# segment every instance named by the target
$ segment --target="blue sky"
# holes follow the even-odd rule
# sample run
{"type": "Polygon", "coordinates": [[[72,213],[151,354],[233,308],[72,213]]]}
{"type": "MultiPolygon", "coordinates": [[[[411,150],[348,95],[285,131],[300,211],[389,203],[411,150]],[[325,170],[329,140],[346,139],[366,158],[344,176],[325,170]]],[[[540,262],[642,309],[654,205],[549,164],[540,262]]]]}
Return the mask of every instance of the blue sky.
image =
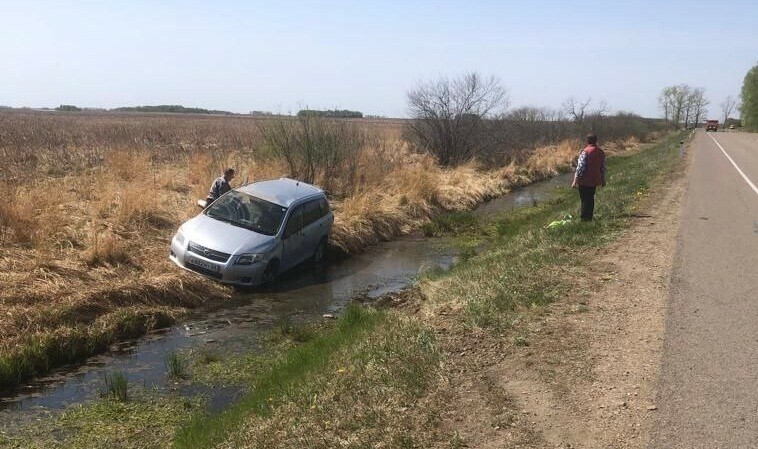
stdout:
{"type": "Polygon", "coordinates": [[[285,113],[305,107],[355,109],[371,114],[402,116],[406,114],[406,92],[417,82],[442,75],[455,76],[471,70],[499,77],[508,89],[512,107],[531,105],[558,107],[567,96],[605,100],[613,110],[631,110],[647,116],[658,116],[657,96],[663,86],[679,83],[705,87],[712,115],[718,115],[718,105],[728,94],[738,94],[745,72],[758,61],[758,1],[454,1],[112,1],[0,1],[0,105],[43,107],[64,104],[108,108],[127,105],[176,104],[242,112],[259,109],[285,113]]]}

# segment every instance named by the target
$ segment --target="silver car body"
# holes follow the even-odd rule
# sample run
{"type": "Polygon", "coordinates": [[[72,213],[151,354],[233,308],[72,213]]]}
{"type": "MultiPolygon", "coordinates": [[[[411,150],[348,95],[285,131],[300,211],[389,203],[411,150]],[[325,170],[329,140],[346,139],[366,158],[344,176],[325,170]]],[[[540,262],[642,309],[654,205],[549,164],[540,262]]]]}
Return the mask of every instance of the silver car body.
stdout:
{"type": "Polygon", "coordinates": [[[278,267],[277,272],[281,273],[314,256],[319,249],[324,250],[333,221],[333,216],[323,191],[312,185],[286,178],[257,182],[232,190],[217,200],[198,215],[181,225],[170,244],[170,259],[180,267],[226,284],[245,285],[258,285],[264,281],[264,271],[271,265],[278,267]],[[261,205],[271,213],[256,215],[255,222],[250,220],[249,211],[245,208],[248,220],[232,221],[218,212],[224,207],[234,215],[240,201],[250,200],[251,204],[261,205]]]}

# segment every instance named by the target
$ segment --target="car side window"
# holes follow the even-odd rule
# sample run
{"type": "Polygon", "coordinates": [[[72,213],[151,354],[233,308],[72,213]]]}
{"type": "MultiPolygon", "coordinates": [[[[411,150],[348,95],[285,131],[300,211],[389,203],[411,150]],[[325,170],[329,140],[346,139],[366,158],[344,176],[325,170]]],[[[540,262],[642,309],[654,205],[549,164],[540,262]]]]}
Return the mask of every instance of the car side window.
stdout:
{"type": "Polygon", "coordinates": [[[324,197],[323,197],[318,200],[319,203],[320,213],[321,216],[324,216],[328,214],[330,210],[328,202],[326,198],[324,197]]]}
{"type": "Polygon", "coordinates": [[[313,200],[304,204],[303,208],[303,226],[307,226],[312,223],[318,220],[321,216],[320,205],[318,200],[313,200]]]}
{"type": "Polygon", "coordinates": [[[303,227],[303,206],[297,206],[292,212],[288,219],[284,234],[285,238],[290,236],[301,230],[303,227]]]}

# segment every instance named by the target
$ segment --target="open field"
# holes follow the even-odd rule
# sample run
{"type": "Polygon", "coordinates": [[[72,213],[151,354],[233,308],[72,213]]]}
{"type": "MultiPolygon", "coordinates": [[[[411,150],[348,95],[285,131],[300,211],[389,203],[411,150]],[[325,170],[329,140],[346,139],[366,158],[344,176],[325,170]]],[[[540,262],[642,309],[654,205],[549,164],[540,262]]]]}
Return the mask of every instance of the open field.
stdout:
{"type": "MultiPolygon", "coordinates": [[[[0,174],[0,269],[0,386],[7,388],[31,376],[100,351],[113,342],[171,324],[192,309],[225,300],[234,292],[175,268],[165,255],[169,240],[180,223],[197,212],[194,201],[205,196],[208,187],[224,166],[237,167],[239,182],[273,178],[288,174],[288,166],[266,148],[259,123],[270,119],[230,117],[118,114],[40,114],[0,113],[0,155],[9,163],[0,174]]],[[[364,246],[415,230],[439,212],[470,209],[483,200],[568,168],[579,149],[579,142],[567,141],[525,152],[503,167],[484,167],[474,162],[453,168],[440,168],[432,157],[417,152],[400,138],[402,123],[397,121],[358,122],[368,136],[355,158],[349,179],[316,178],[317,184],[334,186],[330,191],[336,217],[331,244],[345,252],[360,251],[364,246]]],[[[633,138],[604,145],[610,153],[636,148],[638,141],[633,138]]]]}

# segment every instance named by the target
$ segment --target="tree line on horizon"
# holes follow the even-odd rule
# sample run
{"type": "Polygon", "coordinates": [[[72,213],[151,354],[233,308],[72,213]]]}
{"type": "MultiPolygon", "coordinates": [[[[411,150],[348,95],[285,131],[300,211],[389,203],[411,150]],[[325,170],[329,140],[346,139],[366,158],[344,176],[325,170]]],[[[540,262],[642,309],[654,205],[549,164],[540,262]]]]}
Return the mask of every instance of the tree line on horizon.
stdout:
{"type": "Polygon", "coordinates": [[[191,107],[187,107],[180,105],[151,105],[141,106],[119,107],[111,109],[99,108],[82,108],[75,105],[62,104],[55,108],[56,111],[69,112],[94,111],[132,112],[155,113],[175,113],[198,114],[231,115],[236,115],[230,111],[217,110],[212,110],[201,108],[191,107]]]}
{"type": "Polygon", "coordinates": [[[297,117],[310,116],[326,117],[337,118],[363,118],[363,113],[359,111],[345,110],[323,110],[305,109],[298,111],[297,117]]]}
{"type": "MultiPolygon", "coordinates": [[[[68,104],[62,104],[54,109],[55,111],[66,112],[99,111],[126,112],[161,113],[207,114],[218,115],[240,115],[229,111],[217,110],[212,110],[194,107],[187,107],[180,105],[154,105],[123,107],[119,107],[111,109],[99,108],[84,108],[68,104]]],[[[312,116],[338,118],[363,118],[364,114],[360,111],[331,109],[324,110],[312,109],[302,109],[297,112],[297,117],[308,116],[312,116]]],[[[256,111],[251,111],[249,115],[260,116],[276,116],[282,114],[277,114],[267,111],[256,111]]]]}

